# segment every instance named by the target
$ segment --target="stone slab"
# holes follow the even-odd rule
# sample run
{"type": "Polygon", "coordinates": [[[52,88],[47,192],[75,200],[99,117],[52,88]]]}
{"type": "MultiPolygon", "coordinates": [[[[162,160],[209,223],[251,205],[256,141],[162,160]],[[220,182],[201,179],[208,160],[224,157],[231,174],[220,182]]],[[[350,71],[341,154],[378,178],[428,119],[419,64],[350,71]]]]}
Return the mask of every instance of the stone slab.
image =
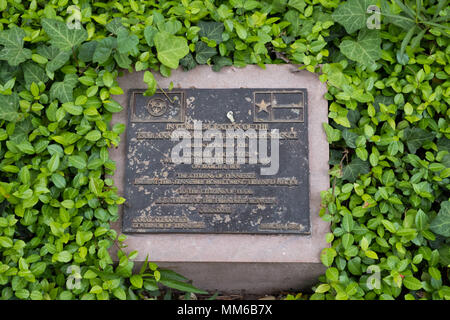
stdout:
{"type": "MultiPolygon", "coordinates": [[[[150,260],[164,267],[170,267],[193,280],[194,285],[211,290],[216,289],[228,292],[237,292],[249,288],[248,282],[255,284],[251,288],[252,293],[282,290],[287,286],[284,266],[290,265],[289,278],[294,287],[308,287],[324,269],[320,261],[320,251],[328,245],[325,240],[325,235],[329,230],[329,224],[323,221],[318,215],[320,208],[320,192],[329,188],[328,164],[329,156],[329,147],[322,125],[328,118],[328,103],[323,97],[326,92],[326,85],[320,82],[317,75],[304,71],[299,71],[294,65],[267,65],[265,70],[257,66],[248,66],[244,68],[226,67],[218,73],[212,72],[209,66],[199,66],[188,72],[174,70],[170,78],[156,76],[160,88],[169,87],[172,81],[174,88],[305,88],[308,92],[308,123],[310,203],[310,215],[311,231],[310,235],[201,234],[127,234],[126,251],[139,250],[137,261],[144,261],[148,253],[150,260]],[[274,268],[282,272],[268,272],[274,268]],[[250,262],[254,267],[246,269],[250,262]]],[[[117,169],[114,179],[120,195],[124,194],[124,175],[126,163],[126,153],[125,144],[121,143],[118,148],[110,150],[111,158],[116,161],[117,169]]],[[[125,93],[136,88],[146,89],[146,85],[142,80],[144,72],[124,73],[118,81],[125,93]]],[[[112,123],[127,123],[127,94],[113,97],[125,108],[122,112],[113,116],[112,123]]],[[[120,219],[111,225],[120,235],[122,223],[120,219]]]]}
{"type": "Polygon", "coordinates": [[[123,231],[129,233],[205,233],[310,234],[308,143],[307,106],[307,93],[305,89],[289,88],[278,89],[254,88],[184,89],[160,90],[150,97],[144,96],[141,89],[130,90],[128,120],[126,139],[128,165],[125,169],[125,197],[128,201],[123,214],[123,231]],[[180,143],[170,139],[175,129],[182,130],[184,134],[188,134],[191,147],[184,163],[174,164],[170,156],[172,149],[180,143]],[[206,164],[208,153],[201,149],[211,143],[208,133],[214,135],[214,142],[222,146],[215,160],[222,163],[206,164]],[[255,138],[233,139],[233,148],[223,148],[238,131],[250,135],[255,134],[255,138]],[[262,164],[263,154],[271,155],[274,170],[269,175],[263,174],[263,168],[269,168],[271,164],[262,164]],[[274,140],[267,136],[272,134],[274,129],[279,131],[278,152],[268,150],[274,140]],[[259,152],[250,151],[250,147],[258,146],[258,135],[266,143],[268,148],[260,148],[259,152]],[[201,139],[198,158],[192,146],[194,134],[201,139]],[[232,113],[232,122],[228,117],[232,113]],[[238,163],[239,157],[244,163],[238,163]]]}
{"type": "Polygon", "coordinates": [[[313,285],[317,284],[317,278],[325,272],[323,264],[313,263],[214,263],[208,262],[204,263],[192,262],[177,263],[169,262],[161,264],[166,268],[181,273],[188,279],[194,279],[194,284],[200,288],[212,293],[216,292],[228,294],[235,294],[242,295],[244,299],[260,298],[262,296],[268,294],[276,294],[282,292],[299,292],[300,289],[309,290],[313,285]]]}

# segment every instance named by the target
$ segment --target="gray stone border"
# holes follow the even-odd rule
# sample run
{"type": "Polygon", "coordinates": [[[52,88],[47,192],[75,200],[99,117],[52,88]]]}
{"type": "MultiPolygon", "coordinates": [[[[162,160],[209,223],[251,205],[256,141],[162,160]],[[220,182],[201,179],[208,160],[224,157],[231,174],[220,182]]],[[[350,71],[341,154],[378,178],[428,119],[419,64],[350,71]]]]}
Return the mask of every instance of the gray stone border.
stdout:
{"type": "MultiPolygon", "coordinates": [[[[152,262],[165,262],[173,266],[174,262],[189,263],[207,262],[212,263],[222,262],[231,263],[285,263],[320,264],[320,251],[328,245],[325,240],[325,235],[329,230],[329,223],[323,221],[318,215],[321,201],[320,192],[329,188],[328,162],[329,158],[329,146],[322,126],[323,122],[328,122],[328,103],[323,97],[327,91],[326,84],[320,82],[317,75],[304,70],[300,71],[293,65],[267,65],[265,70],[257,66],[250,65],[244,68],[227,67],[216,73],[208,66],[199,66],[187,73],[180,69],[172,71],[171,78],[165,78],[155,74],[160,88],[167,88],[172,81],[175,88],[280,88],[306,88],[308,92],[308,116],[309,146],[311,235],[260,235],[238,234],[127,234],[128,238],[124,243],[128,246],[125,251],[139,250],[139,254],[136,261],[144,261],[147,254],[152,262]]],[[[123,95],[112,97],[125,107],[122,112],[113,115],[112,123],[127,123],[128,90],[138,88],[146,89],[146,85],[142,80],[144,71],[128,73],[118,79],[120,87],[125,91],[123,95]]],[[[120,195],[123,195],[123,189],[125,158],[125,137],[121,136],[122,141],[118,148],[109,150],[112,160],[116,161],[117,169],[114,179],[120,195]]],[[[120,234],[121,232],[121,219],[111,225],[120,234]]],[[[115,256],[116,247],[111,253],[115,256]]]]}

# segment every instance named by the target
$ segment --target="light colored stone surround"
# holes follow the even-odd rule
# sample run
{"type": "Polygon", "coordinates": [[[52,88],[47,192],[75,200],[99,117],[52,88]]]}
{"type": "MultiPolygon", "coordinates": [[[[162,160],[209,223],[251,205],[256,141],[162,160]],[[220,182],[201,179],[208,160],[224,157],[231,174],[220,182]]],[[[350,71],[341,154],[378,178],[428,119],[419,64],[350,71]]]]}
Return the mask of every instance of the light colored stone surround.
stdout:
{"type": "MultiPolygon", "coordinates": [[[[329,146],[322,126],[323,122],[328,122],[328,105],[323,96],[326,92],[326,85],[320,82],[317,75],[304,70],[300,71],[293,65],[267,65],[265,70],[257,66],[251,65],[244,68],[227,67],[218,72],[213,72],[209,66],[199,66],[187,73],[180,69],[172,71],[172,76],[168,79],[155,74],[158,85],[162,88],[167,88],[172,81],[175,88],[306,88],[308,92],[308,116],[310,187],[310,209],[311,235],[201,234],[127,234],[126,251],[138,250],[139,254],[135,261],[144,261],[147,253],[151,261],[174,270],[193,280],[193,284],[206,290],[220,290],[230,293],[245,291],[253,294],[310,286],[325,269],[320,261],[320,251],[328,245],[325,240],[325,235],[329,230],[329,224],[323,221],[318,215],[320,208],[320,192],[329,188],[328,162],[329,158],[329,146]]],[[[146,89],[146,85],[142,80],[144,71],[125,74],[118,81],[125,94],[113,97],[125,108],[122,112],[113,115],[112,123],[127,123],[128,89],[146,89]]],[[[125,132],[118,148],[110,150],[110,156],[116,162],[117,168],[114,179],[120,195],[124,195],[124,170],[126,163],[125,132]]],[[[111,226],[121,234],[121,218],[111,226]]],[[[113,247],[111,256],[116,257],[113,247]]]]}

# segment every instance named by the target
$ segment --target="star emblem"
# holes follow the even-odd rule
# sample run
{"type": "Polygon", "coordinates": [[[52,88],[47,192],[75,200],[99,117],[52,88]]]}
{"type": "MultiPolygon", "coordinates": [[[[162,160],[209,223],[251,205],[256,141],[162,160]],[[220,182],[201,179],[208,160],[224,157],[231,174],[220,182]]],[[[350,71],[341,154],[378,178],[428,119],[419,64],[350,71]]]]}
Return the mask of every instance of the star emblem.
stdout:
{"type": "Polygon", "coordinates": [[[270,112],[266,109],[272,104],[268,103],[267,103],[263,100],[258,104],[254,104],[259,108],[258,113],[262,111],[264,111],[268,113],[270,112]]]}

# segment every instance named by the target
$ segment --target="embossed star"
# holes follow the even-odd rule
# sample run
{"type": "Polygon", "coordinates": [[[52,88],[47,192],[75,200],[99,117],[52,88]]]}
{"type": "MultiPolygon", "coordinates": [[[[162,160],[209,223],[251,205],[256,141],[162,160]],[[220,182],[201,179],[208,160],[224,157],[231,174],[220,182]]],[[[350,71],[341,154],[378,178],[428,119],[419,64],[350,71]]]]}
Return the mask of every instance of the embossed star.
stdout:
{"type": "Polygon", "coordinates": [[[268,113],[270,112],[266,109],[270,106],[270,103],[266,103],[263,99],[259,104],[254,104],[259,108],[258,113],[262,111],[264,111],[268,113]]]}

